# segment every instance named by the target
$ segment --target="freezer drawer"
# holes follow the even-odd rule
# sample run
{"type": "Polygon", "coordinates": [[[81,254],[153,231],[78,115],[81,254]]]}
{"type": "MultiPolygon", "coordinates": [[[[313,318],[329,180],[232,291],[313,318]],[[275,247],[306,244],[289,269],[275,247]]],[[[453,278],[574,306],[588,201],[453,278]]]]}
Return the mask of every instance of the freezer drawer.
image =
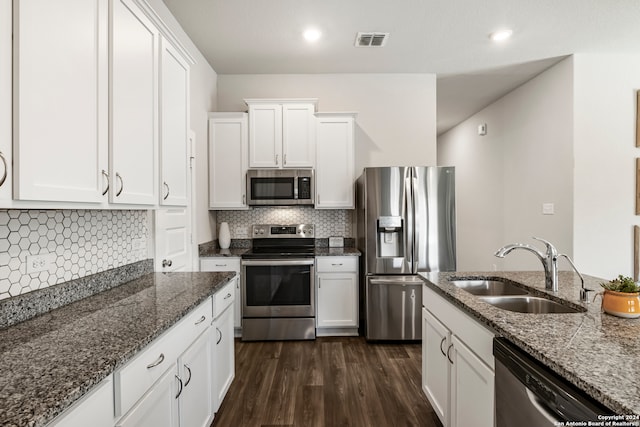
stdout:
{"type": "Polygon", "coordinates": [[[421,340],[421,323],[422,280],[417,276],[367,276],[366,281],[366,340],[421,340]]]}

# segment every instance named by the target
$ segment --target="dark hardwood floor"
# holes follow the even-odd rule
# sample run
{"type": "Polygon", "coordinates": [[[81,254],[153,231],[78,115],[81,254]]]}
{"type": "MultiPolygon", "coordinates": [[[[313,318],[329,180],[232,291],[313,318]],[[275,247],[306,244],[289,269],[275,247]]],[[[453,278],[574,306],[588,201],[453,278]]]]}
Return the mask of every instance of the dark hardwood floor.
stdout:
{"type": "Polygon", "coordinates": [[[212,427],[267,426],[326,427],[348,426],[361,427],[407,426],[442,427],[421,389],[421,345],[413,343],[367,343],[363,337],[343,338],[319,338],[314,341],[242,342],[236,339],[236,374],[235,379],[213,423],[212,427]]]}

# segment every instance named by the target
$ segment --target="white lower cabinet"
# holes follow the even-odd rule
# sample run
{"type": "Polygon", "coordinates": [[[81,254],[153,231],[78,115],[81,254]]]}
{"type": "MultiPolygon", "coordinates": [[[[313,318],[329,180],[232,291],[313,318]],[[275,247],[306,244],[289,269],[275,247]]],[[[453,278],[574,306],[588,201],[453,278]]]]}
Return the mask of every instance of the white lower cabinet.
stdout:
{"type": "Polygon", "coordinates": [[[200,271],[205,272],[236,272],[238,275],[238,279],[235,283],[234,308],[233,323],[235,331],[235,336],[241,336],[242,318],[242,306],[241,283],[240,279],[241,263],[240,257],[202,257],[200,260],[200,271]]]}
{"type": "Polygon", "coordinates": [[[447,301],[425,285],[423,289],[423,345],[422,389],[444,426],[459,427],[465,426],[494,427],[494,359],[492,353],[493,333],[447,301]]]}
{"type": "Polygon", "coordinates": [[[179,423],[180,427],[209,427],[214,412],[210,393],[212,380],[211,369],[210,330],[207,330],[186,350],[178,360],[178,367],[179,389],[178,398],[179,423]]]}
{"type": "Polygon", "coordinates": [[[177,405],[176,396],[178,387],[175,366],[175,362],[172,369],[168,369],[153,386],[134,406],[129,412],[116,423],[116,427],[173,427],[178,425],[177,416],[177,405]]]}
{"type": "Polygon", "coordinates": [[[216,294],[214,298],[214,319],[212,325],[211,332],[212,370],[213,379],[212,384],[211,393],[213,405],[213,412],[217,412],[235,376],[234,336],[233,315],[234,309],[233,298],[233,288],[239,279],[237,275],[232,282],[216,294]]]}
{"type": "Polygon", "coordinates": [[[324,256],[316,258],[316,332],[317,336],[338,335],[357,335],[357,331],[359,319],[358,302],[358,258],[354,256],[324,256]]]}

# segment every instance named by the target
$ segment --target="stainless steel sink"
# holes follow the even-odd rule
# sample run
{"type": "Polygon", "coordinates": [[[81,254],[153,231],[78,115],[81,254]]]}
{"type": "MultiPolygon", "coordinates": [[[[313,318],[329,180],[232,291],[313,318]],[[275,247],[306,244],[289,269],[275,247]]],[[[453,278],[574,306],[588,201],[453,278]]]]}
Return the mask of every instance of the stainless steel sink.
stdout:
{"type": "Polygon", "coordinates": [[[513,295],[526,295],[529,293],[526,290],[510,283],[501,281],[488,279],[470,280],[457,279],[450,282],[456,286],[476,296],[490,296],[513,295]]]}
{"type": "Polygon", "coordinates": [[[527,295],[519,296],[506,296],[480,297],[480,299],[492,305],[502,309],[516,312],[541,314],[548,313],[577,313],[586,311],[573,308],[548,299],[527,295]]]}

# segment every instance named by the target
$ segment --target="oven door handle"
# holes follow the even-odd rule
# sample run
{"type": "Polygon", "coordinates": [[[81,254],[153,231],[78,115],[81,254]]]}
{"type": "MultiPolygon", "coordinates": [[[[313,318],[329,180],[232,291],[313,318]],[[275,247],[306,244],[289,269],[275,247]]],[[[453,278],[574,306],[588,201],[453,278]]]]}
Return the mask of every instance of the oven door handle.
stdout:
{"type": "Polygon", "coordinates": [[[306,265],[314,265],[315,261],[312,257],[308,259],[281,259],[259,260],[242,260],[242,265],[251,266],[283,266],[306,265]]]}

